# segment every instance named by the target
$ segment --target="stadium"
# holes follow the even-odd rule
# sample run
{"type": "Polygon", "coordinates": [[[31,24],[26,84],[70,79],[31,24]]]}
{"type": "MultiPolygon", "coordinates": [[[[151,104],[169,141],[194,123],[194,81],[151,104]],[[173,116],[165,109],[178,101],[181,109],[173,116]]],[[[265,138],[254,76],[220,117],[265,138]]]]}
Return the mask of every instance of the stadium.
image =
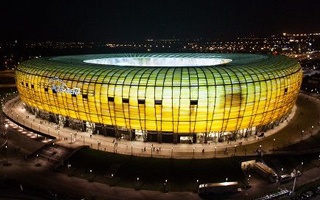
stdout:
{"type": "Polygon", "coordinates": [[[20,97],[28,111],[36,116],[57,124],[57,128],[62,127],[69,127],[90,134],[98,134],[131,140],[174,143],[192,143],[213,141],[218,142],[248,137],[254,134],[260,134],[286,120],[295,104],[302,80],[302,69],[298,62],[284,56],[245,54],[172,53],[145,54],[133,53],[135,54],[103,54],[48,57],[29,60],[21,63],[16,70],[16,83],[20,97]]]}

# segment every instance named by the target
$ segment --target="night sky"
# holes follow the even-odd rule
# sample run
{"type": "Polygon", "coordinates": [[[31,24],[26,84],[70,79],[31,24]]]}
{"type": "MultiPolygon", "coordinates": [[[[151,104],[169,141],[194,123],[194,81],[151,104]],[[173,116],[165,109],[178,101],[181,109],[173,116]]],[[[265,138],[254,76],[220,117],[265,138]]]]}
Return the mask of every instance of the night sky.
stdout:
{"type": "Polygon", "coordinates": [[[0,40],[15,40],[40,41],[46,40],[67,41],[107,41],[114,40],[123,41],[142,40],[150,38],[163,39],[168,38],[193,39],[197,38],[216,39],[225,39],[246,36],[252,34],[263,36],[285,32],[303,33],[308,32],[320,32],[320,0],[314,0],[213,0],[209,1],[193,0],[178,1],[174,0],[119,0],[115,1],[103,0],[27,0],[5,0],[0,7],[0,40]]]}

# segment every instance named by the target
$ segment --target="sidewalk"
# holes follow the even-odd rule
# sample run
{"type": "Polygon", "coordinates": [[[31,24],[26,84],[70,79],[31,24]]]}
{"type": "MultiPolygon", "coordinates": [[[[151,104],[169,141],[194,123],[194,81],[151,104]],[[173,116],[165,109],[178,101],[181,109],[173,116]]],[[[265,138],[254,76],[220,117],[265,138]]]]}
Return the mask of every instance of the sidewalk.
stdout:
{"type": "MultiPolygon", "coordinates": [[[[199,143],[191,144],[175,144],[148,142],[135,141],[119,140],[115,142],[114,137],[108,137],[101,135],[91,135],[86,132],[81,132],[67,128],[60,128],[60,130],[56,130],[54,123],[47,122],[29,113],[24,109],[21,101],[17,97],[6,103],[3,109],[4,113],[12,120],[24,127],[36,131],[52,136],[56,138],[55,143],[70,148],[76,148],[83,145],[87,145],[94,149],[115,153],[138,156],[149,157],[184,159],[196,159],[237,156],[258,155],[250,149],[245,147],[250,144],[257,143],[257,147],[262,145],[263,151],[266,154],[271,153],[274,148],[275,139],[277,142],[277,146],[282,146],[281,141],[278,141],[276,136],[274,136],[273,142],[270,142],[270,137],[288,125],[293,117],[298,117],[300,118],[307,117],[307,115],[298,115],[297,112],[298,108],[295,106],[287,121],[283,122],[278,126],[266,132],[265,137],[261,138],[252,136],[248,138],[235,141],[232,141],[229,145],[227,142],[219,143],[211,143],[203,144],[199,143]],[[269,138],[268,142],[266,142],[266,138],[269,138]],[[228,153],[225,152],[227,148],[228,153]]],[[[304,135],[303,139],[306,139],[320,130],[318,125],[319,119],[312,119],[316,125],[308,130],[304,130],[306,133],[311,131],[314,133],[304,135]]],[[[320,101],[317,99],[301,93],[299,98],[307,99],[316,107],[320,107],[320,101]]],[[[300,142],[302,139],[298,133],[294,141],[290,141],[291,143],[300,142]]],[[[289,142],[287,141],[283,141],[283,146],[289,142]]]]}

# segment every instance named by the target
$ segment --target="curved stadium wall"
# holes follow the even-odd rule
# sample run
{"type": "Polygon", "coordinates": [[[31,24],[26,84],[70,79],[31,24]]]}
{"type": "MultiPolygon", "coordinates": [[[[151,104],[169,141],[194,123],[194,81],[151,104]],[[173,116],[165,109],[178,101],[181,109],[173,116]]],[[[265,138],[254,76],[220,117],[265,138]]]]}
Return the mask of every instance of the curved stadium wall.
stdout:
{"type": "Polygon", "coordinates": [[[106,125],[121,129],[149,132],[182,134],[191,134],[217,132],[232,132],[267,125],[288,115],[295,104],[302,80],[302,72],[301,67],[296,61],[283,56],[244,54],[98,54],[92,55],[49,57],[29,60],[21,63],[16,71],[16,84],[22,101],[28,106],[57,115],[92,123],[106,125]]]}

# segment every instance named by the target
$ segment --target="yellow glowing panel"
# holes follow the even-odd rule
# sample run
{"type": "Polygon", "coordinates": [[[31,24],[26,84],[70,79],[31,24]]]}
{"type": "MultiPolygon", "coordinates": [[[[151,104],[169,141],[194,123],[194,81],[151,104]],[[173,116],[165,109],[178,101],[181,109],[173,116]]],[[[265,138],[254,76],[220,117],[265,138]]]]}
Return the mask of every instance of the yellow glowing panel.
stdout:
{"type": "MultiPolygon", "coordinates": [[[[28,105],[49,112],[85,121],[148,131],[180,133],[196,133],[230,131],[265,125],[279,119],[287,114],[294,105],[297,98],[302,79],[302,73],[300,65],[296,61],[280,56],[242,54],[139,54],[136,63],[143,63],[143,66],[135,66],[125,65],[117,66],[98,63],[92,64],[84,63],[83,60],[91,60],[109,58],[128,61],[125,54],[111,54],[109,55],[90,55],[34,59],[21,63],[16,71],[16,83],[21,99],[28,105]],[[225,58],[230,60],[225,65],[207,64],[214,57],[225,58]],[[175,59],[166,59],[166,66],[148,66],[148,62],[157,63],[168,56],[175,59]],[[53,91],[53,78],[61,84],[65,90],[53,91]],[[171,65],[167,67],[168,61],[185,63],[180,66],[171,65]],[[206,66],[198,66],[202,59],[206,59],[206,66]],[[75,88],[79,89],[79,93],[71,93],[75,88]],[[197,64],[193,65],[192,60],[197,60],[197,64]],[[153,57],[157,59],[147,59],[153,57]]],[[[135,57],[131,53],[129,57],[135,57]]]]}

